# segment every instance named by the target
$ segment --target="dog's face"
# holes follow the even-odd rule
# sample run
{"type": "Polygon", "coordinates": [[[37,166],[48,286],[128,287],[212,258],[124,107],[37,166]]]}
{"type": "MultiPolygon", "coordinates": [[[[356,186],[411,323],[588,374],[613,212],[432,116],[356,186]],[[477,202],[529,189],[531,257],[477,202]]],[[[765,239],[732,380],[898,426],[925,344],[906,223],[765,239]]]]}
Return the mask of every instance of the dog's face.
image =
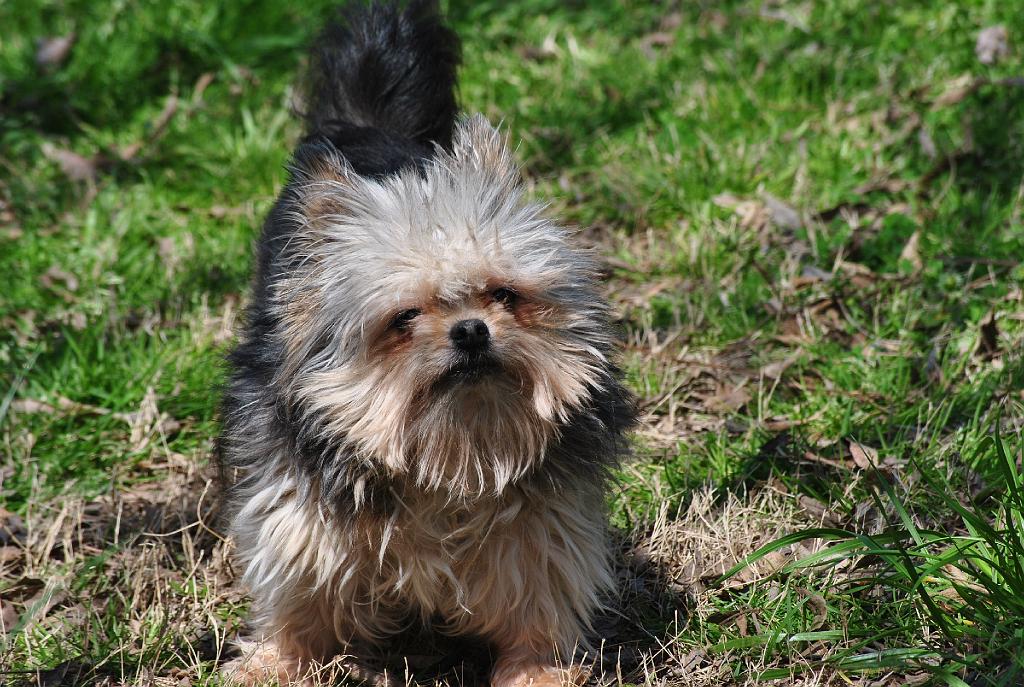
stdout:
{"type": "Polygon", "coordinates": [[[380,182],[355,176],[336,158],[321,159],[312,169],[300,170],[293,208],[299,228],[281,254],[289,275],[274,294],[286,360],[278,379],[317,434],[342,449],[385,467],[391,474],[411,476],[419,485],[465,496],[504,489],[538,462],[558,429],[604,382],[611,344],[607,308],[597,292],[592,260],[569,245],[567,231],[541,216],[540,208],[523,202],[518,172],[501,137],[481,118],[462,123],[451,154],[441,153],[421,172],[413,169],[380,182]]]}

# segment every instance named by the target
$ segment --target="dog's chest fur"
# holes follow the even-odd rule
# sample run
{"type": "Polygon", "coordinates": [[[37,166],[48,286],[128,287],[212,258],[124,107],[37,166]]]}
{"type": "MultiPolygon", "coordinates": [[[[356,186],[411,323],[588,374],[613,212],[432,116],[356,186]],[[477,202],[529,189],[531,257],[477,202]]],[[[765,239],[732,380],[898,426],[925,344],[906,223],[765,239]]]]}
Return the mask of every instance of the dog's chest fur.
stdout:
{"type": "Polygon", "coordinates": [[[398,599],[425,614],[438,614],[447,618],[473,609],[466,608],[466,589],[472,587],[478,575],[480,557],[494,550],[519,544],[509,539],[508,530],[522,510],[524,498],[518,493],[502,499],[481,499],[471,505],[446,503],[438,495],[414,494],[396,499],[398,504],[385,525],[368,529],[366,555],[379,556],[379,579],[394,590],[398,599]]]}
{"type": "Polygon", "coordinates": [[[322,615],[320,627],[329,628],[340,641],[379,640],[417,620],[439,623],[439,629],[456,634],[486,634],[496,623],[517,625],[516,614],[530,607],[534,625],[537,621],[536,607],[550,606],[551,614],[540,619],[552,629],[578,620],[558,613],[554,598],[574,597],[610,583],[601,523],[587,516],[601,507],[600,491],[587,489],[543,494],[528,488],[507,490],[500,498],[479,498],[467,504],[450,502],[440,494],[415,490],[395,494],[391,513],[361,513],[341,520],[323,513],[293,490],[266,482],[264,492],[250,495],[248,512],[235,519],[235,537],[246,566],[245,579],[263,598],[274,599],[261,612],[276,616],[279,623],[298,622],[287,609],[308,614],[308,602],[294,597],[295,589],[309,589],[322,615]]]}

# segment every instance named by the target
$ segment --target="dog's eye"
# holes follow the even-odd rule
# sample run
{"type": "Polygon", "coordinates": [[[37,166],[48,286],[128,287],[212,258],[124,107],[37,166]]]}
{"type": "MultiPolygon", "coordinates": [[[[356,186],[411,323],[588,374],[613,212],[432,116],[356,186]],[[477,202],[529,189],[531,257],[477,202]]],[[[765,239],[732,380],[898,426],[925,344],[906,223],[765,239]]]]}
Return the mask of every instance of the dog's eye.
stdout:
{"type": "Polygon", "coordinates": [[[408,327],[415,318],[422,314],[420,309],[413,308],[401,312],[396,315],[391,322],[391,327],[401,330],[408,328],[408,327]]]}
{"type": "Polygon", "coordinates": [[[515,304],[519,296],[514,290],[506,287],[502,287],[492,291],[491,296],[494,300],[508,307],[510,307],[515,304]]]}

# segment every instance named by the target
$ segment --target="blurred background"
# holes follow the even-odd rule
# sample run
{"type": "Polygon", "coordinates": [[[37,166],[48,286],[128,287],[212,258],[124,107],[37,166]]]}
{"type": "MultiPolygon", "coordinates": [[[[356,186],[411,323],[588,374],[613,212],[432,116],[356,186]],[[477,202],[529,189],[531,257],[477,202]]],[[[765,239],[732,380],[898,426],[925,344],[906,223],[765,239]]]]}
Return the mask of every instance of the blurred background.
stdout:
{"type": "MultiPolygon", "coordinates": [[[[601,252],[625,344],[624,368],[644,410],[633,463],[622,471],[609,502],[620,549],[621,598],[598,626],[601,665],[609,682],[719,686],[777,679],[783,685],[1019,684],[1024,666],[1024,505],[1020,490],[1024,257],[1024,15],[1013,1],[740,0],[717,2],[451,2],[444,6],[464,42],[460,100],[511,133],[529,190],[601,252]],[[721,576],[756,552],[756,561],[724,581],[721,576]]],[[[300,129],[291,109],[306,46],[337,3],[5,0],[0,3],[0,671],[16,684],[210,684],[246,609],[217,531],[215,486],[209,466],[225,352],[245,302],[252,242],[286,175],[285,166],[300,129]]],[[[422,664],[443,674],[453,663],[432,653],[422,664]]]]}

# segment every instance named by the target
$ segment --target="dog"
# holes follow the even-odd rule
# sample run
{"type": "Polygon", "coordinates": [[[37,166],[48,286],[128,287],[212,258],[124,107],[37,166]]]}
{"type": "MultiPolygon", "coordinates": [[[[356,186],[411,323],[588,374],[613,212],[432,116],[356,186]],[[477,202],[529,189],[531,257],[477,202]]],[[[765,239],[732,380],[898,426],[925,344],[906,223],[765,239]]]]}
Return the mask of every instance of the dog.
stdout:
{"type": "Polygon", "coordinates": [[[250,638],[224,673],[237,683],[298,682],[335,656],[371,653],[415,623],[445,635],[478,637],[488,644],[494,658],[490,682],[497,687],[560,685],[575,651],[584,646],[593,615],[614,588],[604,500],[610,471],[625,457],[636,410],[616,362],[616,337],[593,255],[574,245],[572,235],[527,198],[506,138],[480,116],[461,116],[455,95],[461,45],[433,1],[377,2],[344,6],[313,48],[304,105],[306,130],[290,162],[290,178],[270,212],[257,245],[251,303],[229,362],[218,451],[236,560],[253,602],[250,638]]]}

